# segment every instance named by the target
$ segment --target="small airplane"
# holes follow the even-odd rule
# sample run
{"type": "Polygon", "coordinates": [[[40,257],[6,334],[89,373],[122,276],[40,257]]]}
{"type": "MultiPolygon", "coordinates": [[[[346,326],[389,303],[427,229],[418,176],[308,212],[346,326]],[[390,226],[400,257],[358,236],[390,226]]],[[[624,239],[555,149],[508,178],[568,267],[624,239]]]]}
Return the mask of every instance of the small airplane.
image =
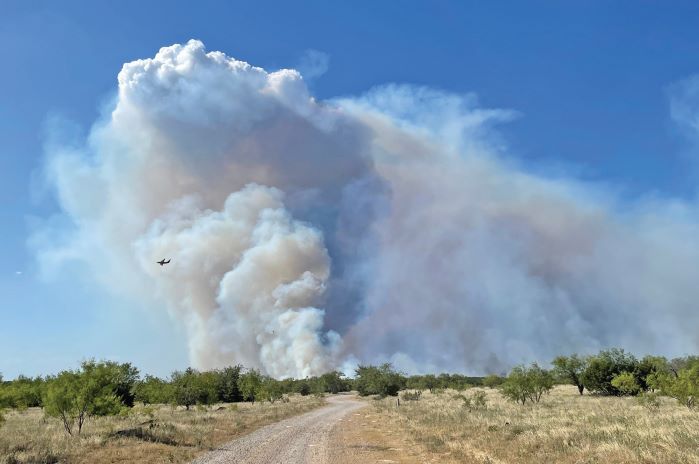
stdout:
{"type": "Polygon", "coordinates": [[[167,260],[167,261],[164,259],[161,260],[156,263],[162,266],[166,264],[169,264],[170,263],[170,259],[167,260]]]}

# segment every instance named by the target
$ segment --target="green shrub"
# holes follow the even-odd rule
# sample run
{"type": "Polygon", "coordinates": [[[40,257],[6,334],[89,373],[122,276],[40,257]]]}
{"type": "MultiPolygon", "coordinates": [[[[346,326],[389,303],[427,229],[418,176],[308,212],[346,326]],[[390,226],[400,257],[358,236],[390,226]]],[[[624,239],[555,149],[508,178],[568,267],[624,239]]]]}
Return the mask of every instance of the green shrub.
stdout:
{"type": "Polygon", "coordinates": [[[405,386],[405,378],[400,374],[393,370],[389,362],[379,366],[359,366],[356,370],[356,374],[355,385],[359,394],[363,396],[372,395],[378,395],[382,397],[389,396],[397,396],[399,391],[405,386]]]}
{"type": "Polygon", "coordinates": [[[322,390],[327,393],[336,394],[340,392],[350,391],[350,384],[347,379],[345,379],[343,374],[337,371],[333,371],[322,375],[319,379],[319,384],[322,390]]]}
{"type": "Polygon", "coordinates": [[[307,380],[301,380],[297,385],[296,390],[300,395],[305,396],[311,394],[311,388],[307,380]]]}
{"type": "Polygon", "coordinates": [[[584,385],[582,380],[582,376],[587,366],[588,358],[581,358],[576,354],[569,356],[557,356],[552,362],[554,368],[553,372],[559,379],[564,381],[577,387],[580,395],[582,395],[584,390],[584,385]]]}
{"type": "Polygon", "coordinates": [[[274,403],[277,400],[282,399],[283,395],[281,384],[277,381],[270,378],[266,378],[262,384],[259,392],[259,396],[261,399],[269,401],[270,403],[274,403]]]}
{"type": "Polygon", "coordinates": [[[134,400],[146,404],[166,404],[174,401],[174,387],[169,382],[153,376],[146,375],[144,379],[136,383],[134,387],[134,400]]]}
{"type": "Polygon", "coordinates": [[[616,389],[623,395],[636,395],[642,390],[635,378],[633,374],[628,372],[624,372],[614,377],[611,381],[611,385],[616,389]]]}
{"type": "Polygon", "coordinates": [[[239,380],[242,369],[242,365],[237,365],[235,366],[230,366],[216,372],[218,379],[217,391],[218,401],[228,403],[242,401],[242,396],[239,389],[239,380]]]}
{"type": "Polygon", "coordinates": [[[676,399],[688,408],[694,408],[699,400],[699,363],[695,363],[690,367],[679,370],[676,375],[671,373],[666,373],[655,375],[652,383],[658,387],[663,394],[676,399]]]}
{"type": "Polygon", "coordinates": [[[42,406],[42,392],[46,386],[44,380],[40,377],[33,379],[20,375],[17,379],[7,382],[0,382],[0,407],[23,409],[30,407],[38,407],[42,406]]]}
{"type": "Polygon", "coordinates": [[[263,378],[259,371],[254,369],[250,369],[239,377],[238,385],[240,393],[244,401],[250,401],[254,403],[260,393],[262,386],[263,378]]]}
{"type": "Polygon", "coordinates": [[[489,388],[494,388],[499,386],[503,384],[505,380],[504,378],[495,374],[490,374],[485,377],[481,382],[482,385],[489,388]]]}
{"type": "Polygon", "coordinates": [[[617,376],[625,372],[632,373],[636,371],[638,366],[638,362],[634,356],[626,353],[621,349],[614,348],[606,351],[601,351],[598,355],[590,357],[581,378],[585,388],[591,391],[607,395],[624,395],[621,391],[612,384],[612,380],[617,376]]]}
{"type": "Polygon", "coordinates": [[[528,399],[533,403],[538,403],[541,399],[544,393],[548,393],[553,387],[554,382],[553,375],[548,371],[542,368],[537,363],[532,363],[529,367],[521,366],[514,367],[502,385],[502,393],[506,398],[524,405],[528,399]]]}
{"type": "Polygon", "coordinates": [[[463,407],[470,411],[475,410],[482,410],[487,409],[487,395],[482,391],[475,391],[472,395],[466,396],[462,394],[454,395],[454,399],[459,399],[463,401],[463,407]]]}
{"type": "Polygon", "coordinates": [[[206,395],[204,388],[199,375],[199,372],[191,368],[189,368],[182,372],[177,371],[172,374],[171,378],[171,382],[173,389],[173,399],[176,405],[185,406],[186,410],[189,410],[191,406],[201,402],[206,395]]]}
{"type": "Polygon", "coordinates": [[[122,409],[121,400],[114,393],[113,379],[105,369],[94,368],[91,364],[83,365],[83,371],[64,371],[48,383],[44,400],[46,415],[61,418],[65,431],[72,436],[77,422],[77,434],[80,434],[85,421],[92,416],[117,415],[122,409]]]}

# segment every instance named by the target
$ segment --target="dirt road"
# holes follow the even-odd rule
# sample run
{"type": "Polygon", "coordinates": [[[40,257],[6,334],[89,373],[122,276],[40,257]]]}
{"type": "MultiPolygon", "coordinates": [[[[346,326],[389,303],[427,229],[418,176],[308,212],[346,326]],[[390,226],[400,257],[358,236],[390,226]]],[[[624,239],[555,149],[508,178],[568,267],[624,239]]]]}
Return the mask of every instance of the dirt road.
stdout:
{"type": "Polygon", "coordinates": [[[272,424],[226,444],[211,452],[196,459],[192,464],[230,464],[235,463],[258,464],[331,464],[331,435],[335,426],[342,423],[342,418],[367,405],[364,402],[342,395],[328,398],[328,406],[272,424]]]}

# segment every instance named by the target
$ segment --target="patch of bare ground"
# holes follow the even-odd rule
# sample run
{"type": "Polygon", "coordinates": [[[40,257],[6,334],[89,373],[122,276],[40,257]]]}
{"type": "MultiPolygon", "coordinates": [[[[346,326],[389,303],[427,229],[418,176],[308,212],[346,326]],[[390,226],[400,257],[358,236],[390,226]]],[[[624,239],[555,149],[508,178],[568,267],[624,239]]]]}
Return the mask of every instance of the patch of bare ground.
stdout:
{"type": "Polygon", "coordinates": [[[13,411],[6,414],[6,421],[0,429],[0,464],[13,464],[30,463],[34,464],[63,463],[92,464],[121,463],[187,463],[197,456],[237,437],[279,420],[309,411],[326,404],[322,398],[292,395],[289,402],[224,404],[206,408],[195,408],[190,411],[165,405],[151,407],[135,406],[127,416],[94,418],[87,422],[80,437],[71,437],[66,435],[59,420],[46,417],[40,409],[34,408],[24,411],[13,411]]]}
{"type": "Polygon", "coordinates": [[[387,426],[383,412],[371,406],[374,400],[366,399],[367,406],[346,416],[336,424],[331,432],[330,439],[332,445],[329,451],[329,463],[342,464],[389,463],[412,464],[440,461],[431,461],[425,453],[420,452],[420,446],[415,444],[404,431],[391,426],[387,426]]]}
{"type": "MultiPolygon", "coordinates": [[[[538,404],[524,406],[507,401],[494,389],[485,389],[488,403],[487,409],[467,409],[455,391],[446,391],[439,394],[424,393],[419,401],[402,402],[397,408],[395,397],[373,402],[371,418],[380,430],[398,430],[415,443],[415,454],[421,458],[421,462],[458,463],[506,463],[529,464],[549,463],[566,464],[611,464],[622,463],[645,464],[699,464],[699,411],[688,409],[670,398],[662,398],[658,408],[646,408],[634,398],[604,397],[578,394],[574,386],[558,386],[538,404]]],[[[463,392],[468,397],[478,389],[463,392]]]]}

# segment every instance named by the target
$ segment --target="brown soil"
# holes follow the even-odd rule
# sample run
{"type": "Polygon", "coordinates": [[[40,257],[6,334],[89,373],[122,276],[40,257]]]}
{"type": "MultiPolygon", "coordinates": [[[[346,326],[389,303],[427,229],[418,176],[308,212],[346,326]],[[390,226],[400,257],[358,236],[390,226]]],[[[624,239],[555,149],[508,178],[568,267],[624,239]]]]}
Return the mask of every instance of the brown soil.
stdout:
{"type": "Polygon", "coordinates": [[[393,463],[410,464],[433,462],[419,451],[409,440],[403,431],[387,428],[385,421],[375,409],[368,402],[373,400],[367,400],[367,406],[349,414],[339,421],[331,433],[330,463],[337,464],[393,463]]]}

